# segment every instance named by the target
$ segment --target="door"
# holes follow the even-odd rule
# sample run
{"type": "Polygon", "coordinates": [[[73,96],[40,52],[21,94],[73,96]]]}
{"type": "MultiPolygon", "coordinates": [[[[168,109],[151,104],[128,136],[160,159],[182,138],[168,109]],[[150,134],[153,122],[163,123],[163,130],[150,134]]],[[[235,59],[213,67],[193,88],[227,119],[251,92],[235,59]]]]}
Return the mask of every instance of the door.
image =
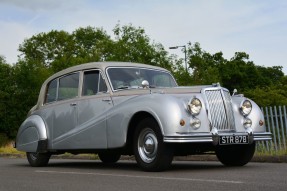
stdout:
{"type": "Polygon", "coordinates": [[[81,98],[78,103],[78,124],[77,129],[81,131],[76,137],[77,140],[81,140],[77,143],[79,148],[92,149],[107,149],[107,139],[106,120],[107,112],[112,108],[113,104],[110,95],[107,91],[107,87],[105,82],[99,70],[92,70],[90,71],[84,71],[83,76],[83,80],[82,93],[81,98]]]}
{"type": "Polygon", "coordinates": [[[59,79],[57,99],[56,103],[53,106],[53,114],[52,135],[52,145],[53,149],[67,149],[73,147],[73,143],[69,142],[70,138],[74,136],[77,123],[77,112],[79,88],[79,72],[73,73],[60,78],[59,79]]]}

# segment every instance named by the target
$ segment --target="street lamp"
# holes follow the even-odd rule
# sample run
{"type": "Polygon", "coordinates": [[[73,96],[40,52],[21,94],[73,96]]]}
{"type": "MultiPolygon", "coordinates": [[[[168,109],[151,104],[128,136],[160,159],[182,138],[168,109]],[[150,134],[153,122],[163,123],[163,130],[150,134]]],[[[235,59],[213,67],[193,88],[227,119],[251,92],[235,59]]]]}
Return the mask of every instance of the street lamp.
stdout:
{"type": "Polygon", "coordinates": [[[187,60],[186,53],[187,55],[186,50],[186,45],[181,45],[183,46],[179,46],[169,47],[169,49],[177,49],[181,47],[184,48],[185,60],[185,68],[187,73],[187,60]]]}

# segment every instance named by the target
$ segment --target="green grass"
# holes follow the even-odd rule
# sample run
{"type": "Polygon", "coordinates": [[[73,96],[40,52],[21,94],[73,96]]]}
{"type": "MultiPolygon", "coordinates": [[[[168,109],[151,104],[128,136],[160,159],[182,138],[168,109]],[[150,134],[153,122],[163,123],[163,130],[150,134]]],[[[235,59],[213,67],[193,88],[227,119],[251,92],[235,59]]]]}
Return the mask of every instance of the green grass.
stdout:
{"type": "Polygon", "coordinates": [[[255,155],[260,156],[287,156],[287,149],[284,149],[283,144],[282,147],[278,147],[278,150],[276,151],[274,146],[273,143],[269,143],[269,151],[264,148],[267,148],[262,145],[263,144],[258,144],[257,146],[255,155]]]}
{"type": "Polygon", "coordinates": [[[6,147],[1,147],[0,150],[0,154],[26,154],[23,152],[19,151],[14,148],[6,147]]]}
{"type": "Polygon", "coordinates": [[[8,144],[8,145],[0,147],[0,154],[13,154],[17,155],[15,154],[21,155],[25,155],[25,152],[19,151],[12,146],[12,144],[8,144]]]}
{"type": "MultiPolygon", "coordinates": [[[[25,156],[25,152],[19,151],[12,146],[12,144],[8,144],[8,145],[0,147],[0,154],[5,155],[16,155],[25,156]]],[[[99,159],[98,156],[99,155],[93,154],[82,154],[74,155],[70,153],[65,153],[57,156],[60,158],[85,158],[93,160],[99,159]]]]}
{"type": "Polygon", "coordinates": [[[256,151],[255,154],[257,156],[287,156],[287,150],[282,150],[274,151],[276,150],[272,150],[268,152],[266,151],[256,151]]]}
{"type": "MultiPolygon", "coordinates": [[[[21,151],[19,151],[12,146],[12,144],[8,144],[5,146],[0,147],[0,155],[4,156],[6,155],[10,156],[13,155],[17,157],[25,157],[26,153],[21,151]]],[[[82,154],[74,155],[70,153],[63,153],[65,154],[57,155],[55,156],[58,158],[71,158],[86,159],[95,160],[99,159],[97,154],[82,154]]]]}
{"type": "Polygon", "coordinates": [[[94,160],[98,160],[99,158],[97,154],[79,154],[75,155],[70,153],[63,153],[65,154],[57,155],[59,158],[75,158],[82,159],[80,158],[94,160]]]}

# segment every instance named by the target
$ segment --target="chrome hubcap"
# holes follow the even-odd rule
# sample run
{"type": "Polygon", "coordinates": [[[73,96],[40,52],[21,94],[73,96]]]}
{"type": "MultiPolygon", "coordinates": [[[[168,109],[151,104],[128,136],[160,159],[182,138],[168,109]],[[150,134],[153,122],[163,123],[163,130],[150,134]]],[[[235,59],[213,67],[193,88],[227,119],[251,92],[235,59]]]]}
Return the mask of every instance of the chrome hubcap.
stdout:
{"type": "Polygon", "coordinates": [[[138,143],[138,149],[139,155],[144,162],[149,163],[153,162],[156,156],[158,147],[158,141],[156,136],[153,130],[149,128],[147,128],[140,132],[138,143]]]}
{"type": "Polygon", "coordinates": [[[145,151],[145,153],[150,153],[148,154],[153,153],[155,145],[154,146],[154,142],[152,138],[151,137],[147,137],[147,140],[146,138],[145,142],[143,146],[145,151]]]}
{"type": "Polygon", "coordinates": [[[30,153],[30,156],[32,160],[37,160],[38,156],[38,153],[30,153]]]}

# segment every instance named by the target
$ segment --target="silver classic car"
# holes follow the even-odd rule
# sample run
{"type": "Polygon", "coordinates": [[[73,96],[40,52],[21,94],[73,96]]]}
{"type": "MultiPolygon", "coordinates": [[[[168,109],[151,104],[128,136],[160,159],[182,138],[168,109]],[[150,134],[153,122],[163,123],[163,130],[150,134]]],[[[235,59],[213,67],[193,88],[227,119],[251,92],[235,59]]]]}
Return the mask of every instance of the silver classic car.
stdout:
{"type": "Polygon", "coordinates": [[[179,87],[170,72],[162,68],[141,64],[118,62],[95,62],[72,67],[54,74],[43,83],[37,103],[30,111],[27,118],[20,127],[16,139],[16,149],[27,152],[27,158],[31,166],[43,166],[47,165],[51,155],[68,152],[73,154],[86,153],[97,153],[102,163],[114,163],[118,161],[121,155],[134,155],[139,167],[146,171],[159,171],[164,170],[170,166],[173,156],[210,153],[215,153],[220,161],[225,165],[236,166],[243,166],[251,160],[255,151],[256,142],[270,140],[272,135],[266,131],[263,114],[257,104],[240,94],[230,95],[229,91],[218,84],[206,86],[179,87]]]}

